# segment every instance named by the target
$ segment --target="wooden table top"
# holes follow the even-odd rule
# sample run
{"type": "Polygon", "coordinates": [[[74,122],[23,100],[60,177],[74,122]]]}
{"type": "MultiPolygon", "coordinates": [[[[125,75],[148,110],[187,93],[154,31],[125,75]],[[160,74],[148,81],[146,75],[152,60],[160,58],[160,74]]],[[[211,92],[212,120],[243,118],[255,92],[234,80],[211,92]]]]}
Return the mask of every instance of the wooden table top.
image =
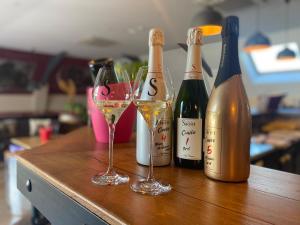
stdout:
{"type": "MultiPolygon", "coordinates": [[[[21,152],[18,157],[19,162],[40,176],[70,197],[109,223],[114,224],[233,224],[300,224],[300,176],[255,166],[251,166],[251,175],[246,183],[226,183],[214,181],[206,178],[202,171],[170,167],[162,167],[154,169],[156,177],[170,183],[173,187],[173,191],[165,195],[155,197],[142,195],[135,193],[130,190],[129,184],[117,186],[97,186],[92,184],[90,180],[93,175],[107,167],[108,157],[107,145],[95,142],[91,128],[83,128],[59,138],[30,151],[21,152]]],[[[130,182],[147,175],[147,168],[137,164],[135,160],[135,142],[123,144],[115,144],[114,167],[130,176],[130,182]]]]}
{"type": "Polygon", "coordinates": [[[11,138],[10,141],[11,143],[19,146],[25,149],[29,149],[37,147],[41,145],[42,144],[39,137],[37,136],[33,136],[35,137],[25,137],[11,138]]]}
{"type": "MultiPolygon", "coordinates": [[[[19,146],[25,149],[31,149],[47,143],[42,143],[39,136],[31,136],[29,137],[21,137],[11,138],[10,141],[11,143],[19,146]]],[[[50,140],[52,140],[62,135],[54,135],[56,136],[52,136],[50,140]]]]}

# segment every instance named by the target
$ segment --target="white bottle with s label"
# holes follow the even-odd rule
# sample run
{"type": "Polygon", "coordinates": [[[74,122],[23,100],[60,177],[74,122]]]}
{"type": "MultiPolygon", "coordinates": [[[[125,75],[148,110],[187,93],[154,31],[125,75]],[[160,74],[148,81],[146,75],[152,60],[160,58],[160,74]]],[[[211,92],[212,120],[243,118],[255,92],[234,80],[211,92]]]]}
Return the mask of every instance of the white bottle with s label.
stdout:
{"type": "MultiPolygon", "coordinates": [[[[163,53],[164,37],[163,33],[160,29],[156,28],[150,30],[149,35],[149,47],[148,70],[148,74],[147,79],[151,79],[145,82],[149,83],[149,87],[144,89],[142,95],[146,95],[149,100],[158,97],[162,94],[164,90],[163,85],[164,80],[163,59],[163,53]],[[151,76],[148,76],[150,72],[151,76]]],[[[172,146],[172,109],[170,108],[165,112],[160,121],[156,129],[154,137],[153,162],[154,166],[162,166],[169,165],[171,160],[172,146]]],[[[137,112],[136,153],[136,158],[138,163],[144,165],[149,165],[149,159],[150,143],[151,137],[146,123],[141,114],[137,112]]]]}

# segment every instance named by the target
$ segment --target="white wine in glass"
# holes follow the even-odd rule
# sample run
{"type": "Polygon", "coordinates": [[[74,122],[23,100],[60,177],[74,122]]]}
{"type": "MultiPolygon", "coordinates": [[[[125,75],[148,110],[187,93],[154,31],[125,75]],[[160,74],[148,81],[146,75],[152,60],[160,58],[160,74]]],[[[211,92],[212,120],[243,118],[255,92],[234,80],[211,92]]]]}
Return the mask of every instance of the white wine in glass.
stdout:
{"type": "Polygon", "coordinates": [[[124,110],[128,107],[131,102],[130,100],[110,100],[106,101],[100,101],[96,104],[99,109],[103,114],[108,124],[116,124],[121,116],[124,110]]]}
{"type": "Polygon", "coordinates": [[[138,110],[142,115],[147,124],[148,128],[155,129],[162,115],[167,109],[169,106],[170,108],[170,104],[168,101],[158,100],[134,100],[133,102],[137,108],[138,110]]]}
{"type": "Polygon", "coordinates": [[[113,147],[115,127],[119,119],[131,102],[132,92],[131,86],[127,72],[124,70],[120,70],[116,71],[112,61],[103,66],[99,71],[95,81],[93,92],[93,98],[94,102],[98,108],[103,114],[105,118],[109,128],[109,161],[107,170],[100,173],[92,177],[92,182],[98,185],[117,185],[129,182],[129,177],[123,174],[117,173],[113,167],[113,147]]]}

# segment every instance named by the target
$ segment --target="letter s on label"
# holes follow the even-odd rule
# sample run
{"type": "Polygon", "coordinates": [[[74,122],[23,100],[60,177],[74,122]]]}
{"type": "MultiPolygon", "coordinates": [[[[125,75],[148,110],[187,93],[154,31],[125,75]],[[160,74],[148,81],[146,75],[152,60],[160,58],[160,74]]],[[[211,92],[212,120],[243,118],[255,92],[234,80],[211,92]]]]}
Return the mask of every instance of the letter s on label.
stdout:
{"type": "Polygon", "coordinates": [[[150,82],[150,86],[153,88],[154,92],[155,93],[150,93],[150,91],[148,91],[148,95],[151,96],[155,96],[157,94],[157,90],[158,90],[155,84],[153,84],[157,82],[156,78],[151,78],[149,84],[150,82]]]}

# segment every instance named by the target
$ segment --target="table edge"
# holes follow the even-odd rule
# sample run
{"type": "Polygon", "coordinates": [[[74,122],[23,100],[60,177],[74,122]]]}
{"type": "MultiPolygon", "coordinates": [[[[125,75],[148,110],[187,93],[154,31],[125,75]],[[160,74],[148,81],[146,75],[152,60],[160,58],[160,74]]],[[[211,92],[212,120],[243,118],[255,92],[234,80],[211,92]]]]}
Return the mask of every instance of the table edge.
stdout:
{"type": "Polygon", "coordinates": [[[105,209],[100,207],[87,199],[84,198],[76,192],[66,186],[65,186],[48,174],[44,172],[34,165],[32,164],[27,160],[21,157],[21,153],[16,156],[17,161],[37,175],[56,188],[75,201],[102,219],[110,224],[117,225],[122,225],[127,224],[126,222],[114,215],[110,212],[105,209]],[[89,205],[89,207],[86,206],[89,205]]]}

